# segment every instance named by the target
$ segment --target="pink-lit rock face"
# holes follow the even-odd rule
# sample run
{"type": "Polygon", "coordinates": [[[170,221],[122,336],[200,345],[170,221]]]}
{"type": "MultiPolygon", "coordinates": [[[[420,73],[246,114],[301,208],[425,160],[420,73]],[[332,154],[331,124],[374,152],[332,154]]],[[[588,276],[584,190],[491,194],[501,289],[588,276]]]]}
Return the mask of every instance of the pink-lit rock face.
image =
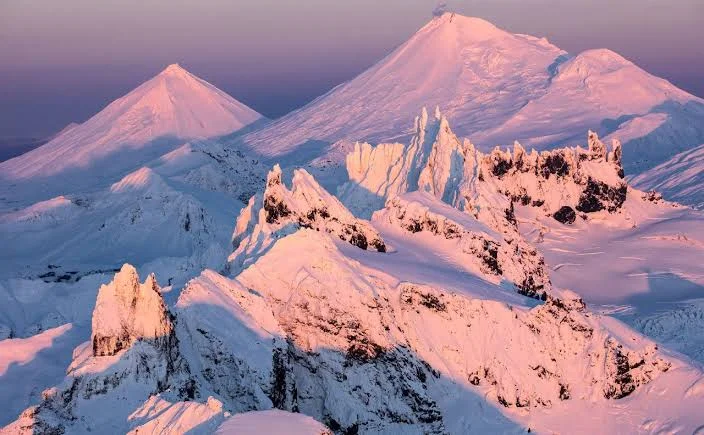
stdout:
{"type": "Polygon", "coordinates": [[[133,266],[126,263],[109,284],[100,287],[92,319],[92,332],[91,339],[94,356],[111,356],[129,348],[136,341],[142,340],[152,343],[158,348],[164,348],[169,347],[173,332],[173,326],[167,309],[160,293],[160,288],[154,275],[150,274],[144,282],[140,284],[137,272],[133,266]]]}

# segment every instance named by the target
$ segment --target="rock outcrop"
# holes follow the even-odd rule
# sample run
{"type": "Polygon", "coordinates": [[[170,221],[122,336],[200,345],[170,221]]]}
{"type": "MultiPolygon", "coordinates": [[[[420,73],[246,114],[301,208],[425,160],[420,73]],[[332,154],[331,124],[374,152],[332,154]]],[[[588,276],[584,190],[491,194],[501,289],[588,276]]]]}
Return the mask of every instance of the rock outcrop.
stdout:
{"type": "Polygon", "coordinates": [[[173,334],[173,325],[165,305],[154,275],[150,274],[144,283],[140,284],[136,268],[126,263],[110,283],[100,287],[92,319],[92,333],[91,337],[93,356],[111,356],[130,347],[137,341],[141,340],[150,342],[156,347],[162,349],[169,347],[173,334]]]}
{"type": "Polygon", "coordinates": [[[101,286],[93,314],[91,340],[78,347],[74,352],[74,358],[62,383],[43,392],[40,404],[27,409],[13,425],[12,433],[84,433],[106,425],[128,431],[128,416],[152,395],[171,390],[175,399],[192,399],[188,364],[180,353],[172,315],[167,310],[154,275],[149,275],[142,284],[133,265],[125,264],[109,284],[101,286]],[[95,416],[94,409],[110,409],[95,416]]]}
{"type": "Polygon", "coordinates": [[[553,215],[565,206],[585,214],[603,211],[614,213],[622,208],[629,187],[623,178],[621,143],[614,141],[610,151],[593,131],[588,134],[588,150],[578,147],[528,153],[519,143],[515,143],[512,150],[501,151],[498,147],[488,153],[480,153],[467,139],[461,140],[453,134],[445,117],[437,110],[432,119],[424,109],[415,124],[415,134],[407,148],[400,144],[380,144],[374,147],[368,144],[357,144],[347,158],[349,181],[339,188],[338,195],[357,215],[365,216],[382,207],[386,199],[408,192],[424,191],[453,206],[471,214],[502,233],[511,233],[515,226],[514,205],[538,207],[547,215],[553,215]]]}
{"type": "Polygon", "coordinates": [[[262,252],[276,239],[291,233],[300,228],[307,228],[327,233],[361,249],[385,252],[387,247],[380,235],[368,222],[354,217],[338,199],[324,190],[310,174],[302,169],[295,170],[290,191],[283,183],[281,169],[277,164],[268,174],[265,191],[251,198],[248,204],[240,213],[232,239],[234,251],[229,258],[230,270],[235,271],[242,267],[247,258],[255,258],[254,252],[262,252]]]}
{"type": "Polygon", "coordinates": [[[543,256],[532,246],[518,236],[511,238],[505,237],[472,217],[440,202],[428,193],[414,192],[394,197],[388,200],[384,209],[374,213],[373,222],[395,226],[411,233],[427,232],[442,239],[451,241],[457,246],[457,251],[467,255],[468,259],[476,265],[478,274],[482,274],[489,279],[505,279],[515,284],[519,293],[532,297],[545,300],[551,289],[549,275],[543,256]]]}

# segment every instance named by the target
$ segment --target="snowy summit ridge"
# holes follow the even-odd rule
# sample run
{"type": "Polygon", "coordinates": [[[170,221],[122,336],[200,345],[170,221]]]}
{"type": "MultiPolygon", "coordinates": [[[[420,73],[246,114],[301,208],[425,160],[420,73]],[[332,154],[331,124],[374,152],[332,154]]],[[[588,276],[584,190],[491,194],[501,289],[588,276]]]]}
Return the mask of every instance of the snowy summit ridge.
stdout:
{"type": "Polygon", "coordinates": [[[343,164],[346,148],[356,141],[381,142],[406,142],[413,133],[409,128],[420,106],[441,107],[459,135],[471,138],[477,149],[486,152],[497,144],[508,144],[516,140],[539,151],[577,143],[590,128],[606,139],[620,138],[628,152],[623,167],[627,175],[636,175],[704,142],[704,100],[680,90],[667,81],[650,74],[611,50],[597,49],[571,54],[550,43],[547,39],[508,32],[484,20],[450,13],[446,13],[431,20],[394,51],[355,78],[338,86],[301,108],[242,138],[242,143],[264,155],[278,157],[300,150],[306,154],[320,148],[310,163],[327,167],[343,164]]]}

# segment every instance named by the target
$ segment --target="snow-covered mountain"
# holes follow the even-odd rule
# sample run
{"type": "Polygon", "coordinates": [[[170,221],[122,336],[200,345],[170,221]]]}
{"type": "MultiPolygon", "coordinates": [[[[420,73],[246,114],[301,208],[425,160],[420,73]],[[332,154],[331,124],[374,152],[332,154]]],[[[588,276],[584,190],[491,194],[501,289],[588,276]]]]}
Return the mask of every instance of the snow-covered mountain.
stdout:
{"type": "Polygon", "coordinates": [[[213,86],[174,64],[118,100],[84,123],[66,130],[41,148],[1,164],[0,241],[13,250],[3,250],[0,280],[7,277],[72,282],[96,271],[110,271],[127,261],[140,267],[151,262],[149,269],[159,273],[168,281],[184,282],[205,267],[220,268],[229,252],[228,235],[237,212],[262,183],[267,170],[257,159],[223,145],[214,138],[233,132],[259,119],[260,115],[213,86]]]}
{"type": "MultiPolygon", "coordinates": [[[[340,433],[462,433],[481,431],[517,433],[530,430],[563,432],[574,429],[575,420],[600,433],[673,430],[690,432],[699,428],[698,411],[704,400],[704,373],[687,359],[659,348],[657,344],[609,317],[593,312],[575,292],[553,288],[543,302],[517,295],[478,263],[473,241],[501,237],[470,213],[462,213],[429,193],[393,195],[371,223],[357,220],[306,172],[296,172],[290,191],[283,183],[277,167],[269,175],[264,196],[256,196],[242,212],[235,233],[236,241],[263,241],[259,249],[240,252],[246,266],[229,278],[209,269],[187,283],[174,306],[169,309],[153,274],[141,284],[135,269],[125,264],[110,283],[100,288],[92,315],[91,339],[77,348],[64,381],[42,393],[42,398],[3,430],[12,433],[58,432],[87,433],[99,428],[122,432],[157,433],[162,430],[223,431],[245,421],[262,428],[283,418],[304,423],[289,414],[276,413],[276,419],[266,423],[250,412],[274,408],[307,415],[326,424],[329,430],[308,421],[306,430],[340,433]],[[337,231],[349,224],[372,232],[391,249],[367,249],[337,231]]],[[[512,255],[497,255],[492,263],[510,279],[512,271],[539,253],[516,250],[512,255]]],[[[645,206],[666,210],[673,206],[642,199],[645,206]]],[[[518,214],[536,209],[530,205],[517,205],[518,214]]],[[[594,141],[591,153],[601,152],[594,141]]]]}
{"type": "Polygon", "coordinates": [[[377,65],[298,111],[250,133],[234,132],[261,116],[174,64],[88,121],[67,131],[36,151],[0,164],[0,247],[0,290],[0,427],[0,433],[261,433],[280,432],[322,435],[368,433],[699,433],[704,402],[704,264],[704,213],[664,200],[659,193],[696,206],[700,203],[703,102],[646,73],[612,52],[597,50],[571,56],[542,39],[508,33],[482,20],[444,13],[377,65]]]}
{"type": "Polygon", "coordinates": [[[160,274],[166,280],[181,284],[205,267],[223,268],[230,246],[228,239],[238,211],[263,182],[267,169],[250,157],[223,147],[216,142],[202,141],[187,144],[127,174],[110,185],[90,192],[72,192],[0,215],[0,242],[15,248],[1,252],[0,278],[18,278],[73,282],[94,271],[115,269],[123,262],[130,262],[140,267],[150,263],[149,269],[160,274]]]}
{"type": "Polygon", "coordinates": [[[488,151],[496,145],[509,145],[515,140],[539,150],[578,143],[591,129],[608,140],[619,139],[628,151],[623,159],[626,175],[637,174],[704,142],[704,100],[688,94],[662,79],[652,76],[621,56],[607,49],[590,50],[574,55],[565,52],[543,38],[509,33],[481,19],[447,13],[432,20],[392,53],[352,80],[339,86],[300,109],[243,138],[245,144],[261,154],[281,159],[296,155],[298,164],[312,162],[316,166],[327,167],[342,163],[351,143],[360,140],[373,142],[406,141],[413,132],[410,128],[420,106],[440,106],[458,134],[471,138],[479,150],[488,151]]]}
{"type": "MultiPolygon", "coordinates": [[[[168,287],[178,289],[204,268],[220,269],[226,265],[233,225],[240,209],[264,182],[268,167],[237,149],[226,148],[218,140],[178,138],[174,135],[205,137],[228,133],[259,117],[222,92],[173,65],[84,124],[73,127],[36,152],[1,164],[0,169],[0,244],[9,248],[0,250],[0,337],[23,341],[25,347],[41,346],[43,355],[21,369],[13,365],[7,377],[32,380],[13,389],[19,398],[4,408],[3,421],[38,398],[42,386],[52,385],[63,376],[67,355],[90,334],[90,313],[98,290],[125,261],[135,265],[140,271],[157,273],[168,287]],[[89,167],[69,167],[84,158],[89,167]],[[160,143],[162,134],[174,134],[173,138],[160,143]],[[19,171],[25,165],[31,176],[19,171]],[[54,169],[58,170],[54,176],[44,177],[54,169]]],[[[0,395],[0,402],[10,398],[0,395]]]]}
{"type": "Polygon", "coordinates": [[[178,65],[173,64],[126,95],[116,100],[87,121],[64,132],[46,144],[19,157],[0,163],[0,177],[5,185],[14,189],[3,189],[3,195],[16,200],[15,189],[25,193],[24,184],[30,184],[35,198],[40,191],[45,196],[34,199],[49,199],[52,195],[63,194],[109,182],[170,151],[190,140],[213,138],[234,132],[262,118],[261,115],[205,81],[193,75],[178,65]]]}
{"type": "Polygon", "coordinates": [[[415,131],[408,146],[395,143],[383,143],[374,147],[367,143],[356,143],[346,162],[350,181],[339,187],[338,196],[359,215],[368,216],[390,199],[407,192],[424,191],[446,203],[471,214],[501,233],[507,234],[516,233],[515,204],[536,207],[557,220],[569,224],[574,222],[578,212],[584,220],[590,214],[604,211],[610,213],[619,212],[626,198],[628,187],[624,178],[621,144],[615,139],[610,150],[599,139],[597,133],[589,132],[587,149],[579,147],[529,153],[516,141],[512,150],[502,151],[497,147],[487,154],[478,151],[468,139],[460,140],[453,132],[446,117],[437,108],[432,118],[424,108],[415,121],[415,131]]]}

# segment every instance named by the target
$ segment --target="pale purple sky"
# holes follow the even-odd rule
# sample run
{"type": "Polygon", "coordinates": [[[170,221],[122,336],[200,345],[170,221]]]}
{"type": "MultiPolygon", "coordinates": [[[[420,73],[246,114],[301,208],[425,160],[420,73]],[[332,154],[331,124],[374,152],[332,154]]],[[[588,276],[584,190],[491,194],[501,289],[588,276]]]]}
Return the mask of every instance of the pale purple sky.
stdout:
{"type": "MultiPolygon", "coordinates": [[[[72,121],[82,122],[112,101],[160,71],[167,64],[177,62],[267,116],[279,117],[364,70],[406,39],[430,18],[436,0],[248,0],[124,0],[117,2],[86,0],[0,0],[0,136],[40,136],[52,133],[72,121]]],[[[682,88],[704,97],[704,0],[449,0],[449,9],[463,14],[482,17],[509,31],[547,37],[550,41],[573,54],[588,48],[611,48],[652,73],[666,78],[682,88]]]]}

